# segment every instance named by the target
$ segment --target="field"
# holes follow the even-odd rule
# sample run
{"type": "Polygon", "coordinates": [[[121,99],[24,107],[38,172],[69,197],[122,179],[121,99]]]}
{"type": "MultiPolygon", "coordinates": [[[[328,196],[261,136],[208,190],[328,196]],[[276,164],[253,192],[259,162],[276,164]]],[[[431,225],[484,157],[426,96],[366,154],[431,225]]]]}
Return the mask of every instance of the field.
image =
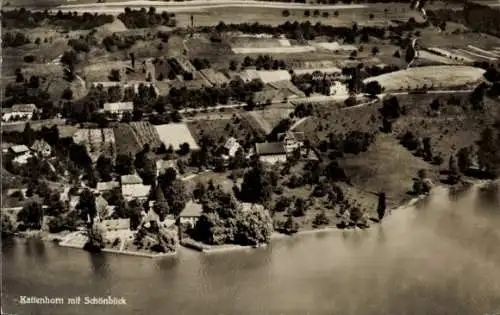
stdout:
{"type": "Polygon", "coordinates": [[[161,141],[157,129],[152,125],[148,122],[131,122],[130,125],[138,141],[139,144],[142,148],[145,144],[149,144],[151,148],[156,148],[160,146],[162,142],[161,141]]]}
{"type": "Polygon", "coordinates": [[[485,99],[485,109],[481,112],[476,112],[469,109],[465,110],[461,107],[469,104],[469,95],[465,93],[452,95],[407,95],[398,97],[399,103],[407,108],[407,115],[400,117],[393,126],[393,130],[395,134],[401,134],[409,130],[416,134],[419,137],[430,137],[434,154],[442,156],[446,162],[451,152],[455,152],[461,148],[471,145],[479,138],[480,133],[486,125],[491,124],[500,117],[500,111],[499,102],[489,99],[485,99]],[[428,115],[430,104],[435,99],[439,100],[441,105],[439,115],[428,115]],[[462,106],[449,103],[450,98],[452,97],[459,101],[462,106]]]}
{"type": "Polygon", "coordinates": [[[421,88],[425,86],[429,87],[442,88],[460,87],[461,86],[475,83],[481,80],[484,70],[480,68],[465,66],[446,66],[432,66],[411,68],[406,70],[402,70],[373,77],[364,80],[365,84],[371,81],[378,81],[386,91],[394,91],[404,89],[410,89],[421,88]]]}
{"type": "Polygon", "coordinates": [[[260,128],[265,134],[269,134],[272,130],[282,119],[289,118],[289,114],[293,112],[293,109],[273,108],[275,109],[269,109],[253,111],[244,114],[248,119],[254,121],[254,124],[260,128]]]}
{"type": "Polygon", "coordinates": [[[252,140],[254,137],[255,131],[247,121],[235,115],[231,117],[226,117],[225,119],[209,120],[196,120],[188,123],[189,130],[197,142],[200,142],[204,135],[208,135],[222,146],[229,137],[235,137],[241,145],[245,147],[252,145],[252,140]]]}
{"type": "Polygon", "coordinates": [[[117,155],[128,155],[130,154],[135,155],[138,151],[142,149],[137,138],[137,137],[132,128],[129,124],[119,123],[114,126],[113,129],[115,135],[117,155]]]}
{"type": "Polygon", "coordinates": [[[159,134],[160,141],[164,143],[167,148],[172,145],[175,150],[179,149],[180,145],[188,142],[190,149],[198,149],[199,147],[189,129],[187,124],[181,123],[171,123],[173,124],[158,125],[154,126],[159,134]]]}
{"type": "Polygon", "coordinates": [[[115,140],[115,136],[111,128],[104,128],[102,129],[80,129],[73,135],[73,139],[75,143],[84,145],[93,162],[97,161],[98,157],[102,155],[115,158],[116,151],[115,140]]]}
{"type": "Polygon", "coordinates": [[[346,157],[339,162],[345,170],[355,187],[363,190],[367,192],[377,193],[381,191],[386,192],[388,199],[392,205],[397,205],[408,198],[407,192],[412,189],[412,180],[416,175],[419,169],[427,169],[429,177],[434,178],[432,166],[420,158],[416,157],[398,143],[399,142],[390,135],[382,134],[378,134],[375,141],[369,148],[367,152],[363,152],[358,155],[346,157]]]}

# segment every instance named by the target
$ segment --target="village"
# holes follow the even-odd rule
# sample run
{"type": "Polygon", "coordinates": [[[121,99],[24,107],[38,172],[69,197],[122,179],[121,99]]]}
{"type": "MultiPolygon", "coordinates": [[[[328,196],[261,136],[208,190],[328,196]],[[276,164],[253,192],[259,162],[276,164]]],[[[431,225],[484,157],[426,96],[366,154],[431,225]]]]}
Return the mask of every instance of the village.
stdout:
{"type": "Polygon", "coordinates": [[[484,139],[496,139],[498,126],[500,40],[446,16],[447,9],[436,4],[436,10],[429,10],[429,20],[420,21],[412,10],[389,11],[389,7],[365,18],[364,23],[338,26],[333,21],[344,12],[311,10],[276,10],[278,25],[223,23],[197,25],[197,14],[159,12],[155,7],[120,10],[119,16],[79,14],[84,9],[63,4],[55,14],[14,8],[1,16],[8,35],[3,45],[7,65],[2,80],[2,227],[12,234],[29,235],[33,230],[58,241],[61,246],[152,257],[175,254],[179,244],[202,251],[262,246],[278,235],[322,229],[366,228],[383,220],[386,208],[394,207],[430,189],[436,182],[456,183],[468,176],[495,178],[500,144],[482,145],[484,139]],[[418,52],[411,44],[413,37],[419,40],[418,52]],[[308,17],[322,20],[313,25],[308,17]]]}

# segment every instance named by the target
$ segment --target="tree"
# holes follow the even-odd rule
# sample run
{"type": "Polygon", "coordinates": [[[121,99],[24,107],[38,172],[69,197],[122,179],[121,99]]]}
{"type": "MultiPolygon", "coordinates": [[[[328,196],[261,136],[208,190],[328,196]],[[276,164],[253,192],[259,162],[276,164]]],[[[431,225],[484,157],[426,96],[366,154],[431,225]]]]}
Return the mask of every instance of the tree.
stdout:
{"type": "Polygon", "coordinates": [[[232,71],[236,71],[238,67],[237,62],[235,60],[231,60],[230,62],[229,69],[232,71]]]}
{"type": "Polygon", "coordinates": [[[28,121],[25,126],[22,134],[22,138],[23,144],[27,145],[29,147],[34,143],[36,135],[34,130],[31,127],[30,123],[28,121]]]}
{"type": "Polygon", "coordinates": [[[483,108],[484,102],[484,96],[487,89],[487,85],[484,83],[482,83],[476,87],[473,91],[470,96],[470,101],[474,110],[479,110],[483,108]]]}
{"type": "Polygon", "coordinates": [[[79,202],[77,206],[80,216],[84,221],[88,222],[91,227],[94,221],[93,221],[97,214],[97,211],[95,201],[95,196],[93,192],[88,189],[84,189],[81,193],[79,202]]]}
{"type": "Polygon", "coordinates": [[[448,169],[448,182],[451,184],[456,184],[459,180],[460,179],[459,170],[456,159],[455,158],[453,155],[450,155],[448,169]]]}
{"type": "Polygon", "coordinates": [[[272,181],[270,176],[270,172],[266,171],[263,166],[261,162],[257,162],[244,174],[243,181],[241,188],[241,195],[242,199],[248,202],[258,202],[262,203],[266,202],[270,200],[273,188],[272,181]]]}
{"type": "Polygon", "coordinates": [[[396,50],[393,56],[396,58],[401,58],[401,56],[399,50],[396,50]]]}
{"type": "Polygon", "coordinates": [[[132,159],[129,155],[119,154],[116,158],[115,168],[117,173],[120,175],[127,175],[132,174],[134,170],[133,165],[132,159]]]}
{"type": "Polygon", "coordinates": [[[96,163],[96,168],[102,181],[110,181],[111,179],[111,174],[113,171],[113,165],[111,159],[105,156],[101,155],[98,159],[96,163]]]}
{"type": "Polygon", "coordinates": [[[286,10],[286,9],[282,11],[282,15],[283,17],[287,17],[291,15],[290,14],[289,10],[286,10]]]}
{"type": "Polygon", "coordinates": [[[164,188],[164,194],[168,204],[172,213],[177,216],[184,208],[188,200],[188,195],[183,181],[176,179],[169,186],[164,188]]]}
{"type": "Polygon", "coordinates": [[[372,55],[375,56],[379,53],[380,50],[379,49],[377,46],[374,46],[371,51],[372,55]]]}
{"type": "Polygon", "coordinates": [[[181,155],[187,155],[190,151],[190,147],[189,143],[185,142],[183,143],[179,146],[179,151],[177,152],[181,155]]]}
{"type": "Polygon", "coordinates": [[[395,97],[391,97],[390,99],[386,99],[383,101],[383,105],[381,109],[380,110],[380,114],[381,112],[382,116],[388,119],[396,119],[400,117],[402,113],[402,111],[397,98],[395,97]]]}
{"type": "Polygon", "coordinates": [[[111,69],[108,77],[110,81],[114,81],[119,82],[121,79],[121,75],[119,69],[111,69]]]}
{"type": "Polygon", "coordinates": [[[378,201],[377,212],[379,221],[380,221],[384,218],[386,209],[386,196],[385,192],[381,192],[378,196],[378,201]]]}
{"type": "Polygon", "coordinates": [[[371,81],[365,85],[365,92],[369,94],[371,97],[375,97],[377,95],[382,93],[382,88],[378,81],[371,81]]]}
{"type": "Polygon", "coordinates": [[[369,18],[371,20],[375,19],[374,18],[374,14],[372,13],[370,13],[369,18]]]}
{"type": "Polygon", "coordinates": [[[100,252],[105,246],[103,231],[101,230],[96,226],[95,227],[91,227],[87,230],[88,240],[86,244],[84,245],[83,249],[88,251],[91,252],[100,252]]]}
{"type": "Polygon", "coordinates": [[[338,17],[339,16],[339,12],[337,11],[335,11],[334,14],[335,17],[338,17]]]}
{"type": "Polygon", "coordinates": [[[324,210],[322,211],[316,215],[313,221],[313,227],[316,227],[325,226],[331,223],[330,222],[330,221],[326,214],[324,210]]]}
{"type": "Polygon", "coordinates": [[[283,233],[290,235],[298,232],[299,228],[299,225],[296,219],[291,215],[289,215],[287,219],[284,223],[283,222],[279,228],[278,226],[278,230],[283,233]]]}
{"type": "Polygon", "coordinates": [[[441,105],[439,99],[437,98],[433,100],[430,105],[431,110],[438,111],[439,111],[441,105]]]}
{"type": "Polygon", "coordinates": [[[423,144],[424,160],[429,161],[431,161],[433,156],[431,146],[431,141],[429,137],[425,137],[422,142],[423,144]]]}
{"type": "Polygon", "coordinates": [[[498,174],[500,171],[500,128],[495,129],[488,127],[482,131],[480,139],[477,143],[478,147],[478,153],[477,151],[479,165],[487,172],[494,176],[498,174]]]}
{"type": "Polygon", "coordinates": [[[467,147],[464,147],[459,150],[456,155],[457,157],[457,162],[458,168],[461,173],[465,173],[471,166],[472,162],[471,155],[471,149],[467,147]]]}
{"type": "Polygon", "coordinates": [[[62,99],[71,100],[73,99],[73,90],[72,92],[71,88],[67,87],[67,88],[63,90],[63,92],[61,96],[62,99]]]}
{"type": "Polygon", "coordinates": [[[61,57],[61,63],[66,67],[64,71],[65,72],[65,76],[67,80],[72,81],[75,77],[75,67],[78,62],[78,58],[76,52],[72,51],[66,51],[61,57]]]}
{"type": "Polygon", "coordinates": [[[35,201],[26,203],[18,214],[17,219],[18,221],[22,221],[27,228],[34,229],[40,229],[42,224],[43,214],[43,209],[41,204],[35,201]]]}
{"type": "Polygon", "coordinates": [[[347,181],[348,179],[347,174],[346,176],[345,172],[340,166],[337,161],[334,160],[329,163],[325,169],[325,174],[324,174],[328,180],[332,181],[347,181]]]}
{"type": "Polygon", "coordinates": [[[310,10],[305,10],[304,12],[304,16],[307,17],[311,16],[310,15],[310,10]]]}
{"type": "Polygon", "coordinates": [[[13,236],[14,232],[15,232],[15,228],[13,223],[9,216],[3,214],[1,217],[1,233],[2,239],[7,239],[13,236]]]}
{"type": "Polygon", "coordinates": [[[237,231],[235,236],[235,240],[237,244],[244,245],[257,245],[269,242],[273,228],[272,220],[267,210],[252,210],[244,213],[238,217],[237,222],[237,231]]]}

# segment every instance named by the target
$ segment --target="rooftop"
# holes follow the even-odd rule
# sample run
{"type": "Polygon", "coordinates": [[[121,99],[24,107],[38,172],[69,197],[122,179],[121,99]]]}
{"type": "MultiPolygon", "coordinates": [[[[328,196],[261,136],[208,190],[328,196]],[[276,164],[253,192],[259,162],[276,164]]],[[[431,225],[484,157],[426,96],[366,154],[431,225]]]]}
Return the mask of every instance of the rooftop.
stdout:
{"type": "Polygon", "coordinates": [[[12,109],[12,111],[23,112],[32,112],[36,110],[37,110],[37,108],[35,104],[16,104],[11,107],[12,109]]]}
{"type": "Polygon", "coordinates": [[[238,146],[239,144],[237,140],[233,137],[229,137],[231,138],[228,138],[224,145],[224,148],[228,149],[228,150],[235,146],[238,146]]]}
{"type": "Polygon", "coordinates": [[[25,145],[15,145],[11,147],[10,146],[10,150],[15,153],[24,153],[29,151],[30,149],[25,145]]]}
{"type": "Polygon", "coordinates": [[[114,189],[119,187],[119,182],[115,181],[110,181],[106,182],[98,182],[97,185],[96,189],[99,191],[106,191],[114,189]]]}
{"type": "Polygon", "coordinates": [[[203,208],[201,204],[193,202],[194,201],[189,201],[184,208],[180,214],[180,217],[197,217],[201,216],[202,212],[203,212],[203,208]]]}
{"type": "Polygon", "coordinates": [[[278,140],[283,141],[286,136],[292,137],[296,139],[298,141],[303,142],[305,138],[305,136],[303,132],[287,132],[285,133],[279,133],[278,136],[278,140]]]}
{"type": "Polygon", "coordinates": [[[256,143],[256,154],[259,155],[282,155],[286,154],[285,148],[283,144],[280,142],[266,142],[264,143],[256,143]]]}
{"type": "Polygon", "coordinates": [[[143,182],[139,175],[137,174],[132,174],[130,175],[125,175],[121,176],[121,184],[123,185],[142,184],[143,182]]]}
{"type": "Polygon", "coordinates": [[[133,102],[116,102],[112,103],[104,103],[103,108],[104,111],[132,111],[134,107],[133,104],[133,102]]]}

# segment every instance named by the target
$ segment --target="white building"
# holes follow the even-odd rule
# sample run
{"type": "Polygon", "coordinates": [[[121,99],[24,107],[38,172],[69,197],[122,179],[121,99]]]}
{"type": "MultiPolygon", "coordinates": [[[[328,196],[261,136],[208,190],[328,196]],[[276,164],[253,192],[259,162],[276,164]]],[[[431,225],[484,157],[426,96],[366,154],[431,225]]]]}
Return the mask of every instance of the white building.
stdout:
{"type": "Polygon", "coordinates": [[[234,157],[235,156],[237,151],[242,147],[234,137],[230,137],[226,142],[224,145],[224,149],[226,154],[230,157],[234,157]]]}
{"type": "Polygon", "coordinates": [[[9,108],[2,108],[2,121],[5,122],[12,121],[31,120],[34,114],[37,110],[36,104],[17,104],[9,108]]]}
{"type": "Polygon", "coordinates": [[[131,175],[127,175],[121,176],[121,188],[122,194],[125,200],[129,201],[130,200],[137,199],[146,200],[149,195],[151,187],[150,185],[144,185],[142,179],[136,173],[131,175]]]}
{"type": "Polygon", "coordinates": [[[349,91],[347,85],[338,81],[333,81],[331,86],[330,87],[329,95],[344,96],[348,97],[349,95],[349,91]]]}
{"type": "Polygon", "coordinates": [[[182,224],[191,224],[193,227],[194,225],[202,214],[203,212],[203,208],[201,204],[193,202],[194,201],[188,201],[181,213],[179,215],[179,222],[182,224]]]}
{"type": "Polygon", "coordinates": [[[132,113],[134,108],[133,103],[134,102],[115,102],[111,103],[104,103],[102,112],[110,114],[114,114],[118,116],[118,118],[121,118],[123,114],[127,112],[132,113]]]}
{"type": "Polygon", "coordinates": [[[32,154],[29,148],[25,145],[16,145],[9,148],[9,153],[12,157],[12,161],[19,164],[26,164],[28,161],[32,156],[32,154]]]}
{"type": "Polygon", "coordinates": [[[256,143],[255,148],[255,152],[261,162],[270,164],[281,163],[286,162],[287,158],[285,147],[282,142],[267,142],[265,143],[256,143]]]}
{"type": "Polygon", "coordinates": [[[280,140],[283,144],[285,148],[286,153],[289,154],[293,153],[296,150],[302,148],[302,147],[304,143],[304,133],[302,132],[293,132],[289,131],[285,133],[278,134],[278,140],[280,140]]]}

